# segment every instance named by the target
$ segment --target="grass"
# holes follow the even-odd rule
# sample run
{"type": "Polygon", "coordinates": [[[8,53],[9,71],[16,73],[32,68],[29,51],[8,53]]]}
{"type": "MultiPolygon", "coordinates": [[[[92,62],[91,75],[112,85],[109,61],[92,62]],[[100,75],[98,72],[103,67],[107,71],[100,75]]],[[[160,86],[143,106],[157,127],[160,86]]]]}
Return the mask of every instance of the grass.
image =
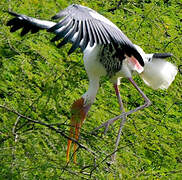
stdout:
{"type": "MultiPolygon", "coordinates": [[[[98,179],[181,179],[182,175],[182,109],[181,90],[182,84],[180,72],[167,91],[160,90],[155,91],[146,86],[138,76],[134,77],[135,81],[152,101],[151,106],[128,117],[122,135],[117,154],[117,161],[109,166],[110,155],[114,150],[114,146],[120,122],[114,123],[105,136],[101,132],[95,136],[88,133],[103,122],[119,114],[119,109],[112,85],[107,78],[102,78],[100,88],[94,103],[83,126],[79,142],[96,153],[97,157],[82,148],[78,149],[78,162],[76,166],[71,162],[67,165],[65,159],[67,139],[61,135],[58,131],[68,135],[71,104],[83,94],[88,89],[88,79],[83,64],[82,55],[79,50],[67,57],[69,44],[58,50],[49,40],[54,36],[43,31],[33,35],[29,34],[24,37],[20,37],[20,32],[10,33],[9,28],[5,24],[11,17],[5,12],[9,8],[16,12],[39,18],[48,20],[60,10],[73,3],[77,3],[88,6],[96,10],[114,22],[134,43],[140,45],[147,53],[158,52],[170,52],[175,56],[168,60],[177,66],[181,65],[182,33],[181,20],[182,14],[180,1],[162,1],[158,0],[144,1],[135,0],[125,1],[113,12],[107,11],[117,5],[117,1],[65,1],[58,0],[52,1],[46,0],[41,2],[36,0],[9,1],[1,0],[0,5],[0,55],[0,149],[0,179],[98,179]],[[45,124],[34,122],[29,119],[45,124]]],[[[130,110],[143,103],[136,91],[124,78],[120,87],[125,109],[130,110]]]]}

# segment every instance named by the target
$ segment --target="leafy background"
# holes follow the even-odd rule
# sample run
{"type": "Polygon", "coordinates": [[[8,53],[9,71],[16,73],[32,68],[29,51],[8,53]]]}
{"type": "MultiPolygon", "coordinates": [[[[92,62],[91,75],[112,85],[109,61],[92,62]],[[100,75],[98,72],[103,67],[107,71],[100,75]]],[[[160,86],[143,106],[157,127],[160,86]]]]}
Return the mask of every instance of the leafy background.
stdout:
{"type": "MultiPolygon", "coordinates": [[[[120,122],[115,122],[110,128],[107,134],[103,135],[103,129],[96,135],[90,135],[91,131],[105,121],[119,114],[119,109],[112,85],[107,78],[102,78],[100,88],[94,103],[83,126],[79,142],[96,153],[96,156],[83,148],[79,148],[77,166],[71,161],[68,165],[65,159],[67,140],[63,135],[68,135],[71,104],[88,89],[88,79],[83,66],[82,55],[79,50],[69,56],[67,54],[70,44],[58,50],[50,40],[53,36],[45,31],[20,37],[19,33],[11,33],[6,25],[7,21],[11,18],[6,12],[9,8],[16,12],[38,18],[50,20],[53,15],[62,9],[73,3],[89,6],[108,18],[118,26],[134,43],[140,45],[147,53],[158,52],[170,52],[175,56],[167,60],[180,67],[182,58],[181,54],[182,44],[182,1],[172,0],[127,0],[119,1],[97,0],[93,1],[87,0],[45,0],[41,1],[35,0],[1,0],[0,5],[0,128],[0,179],[127,179],[182,179],[182,98],[182,74],[178,73],[174,82],[167,91],[159,90],[155,91],[146,86],[138,76],[134,77],[136,82],[152,101],[152,106],[129,116],[123,130],[115,164],[110,164],[110,156],[113,152],[116,138],[120,122]]],[[[126,110],[130,110],[143,103],[136,91],[127,81],[123,79],[120,88],[126,110]]]]}

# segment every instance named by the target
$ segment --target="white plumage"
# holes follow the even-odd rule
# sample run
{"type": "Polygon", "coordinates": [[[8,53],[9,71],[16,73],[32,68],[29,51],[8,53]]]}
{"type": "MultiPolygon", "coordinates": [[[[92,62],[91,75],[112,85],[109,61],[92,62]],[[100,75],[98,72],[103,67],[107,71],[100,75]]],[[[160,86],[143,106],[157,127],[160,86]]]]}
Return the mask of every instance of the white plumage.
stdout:
{"type": "Polygon", "coordinates": [[[146,54],[140,46],[136,45],[135,46],[137,50],[138,50],[142,57],[144,61],[144,65],[145,64],[142,72],[139,72],[140,77],[141,77],[146,84],[150,87],[156,90],[157,89],[167,89],[174,80],[177,73],[177,67],[171,63],[163,59],[154,57],[154,54],[146,54]]]}

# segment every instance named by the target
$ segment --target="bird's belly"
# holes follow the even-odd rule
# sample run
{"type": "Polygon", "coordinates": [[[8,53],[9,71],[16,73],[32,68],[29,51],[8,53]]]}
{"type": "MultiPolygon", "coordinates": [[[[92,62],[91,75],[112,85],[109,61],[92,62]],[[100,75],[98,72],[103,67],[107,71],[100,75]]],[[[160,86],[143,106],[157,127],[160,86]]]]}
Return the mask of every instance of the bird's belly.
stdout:
{"type": "Polygon", "coordinates": [[[131,70],[128,66],[126,58],[125,60],[123,60],[122,68],[116,73],[115,72],[114,76],[112,76],[110,80],[112,80],[110,81],[119,85],[120,83],[120,79],[123,78],[127,78],[132,77],[133,71],[131,71],[131,70]]]}
{"type": "Polygon", "coordinates": [[[111,43],[111,44],[102,45],[101,47],[100,54],[100,58],[99,60],[102,65],[103,65],[106,70],[108,76],[111,77],[115,76],[115,74],[119,72],[122,68],[123,61],[125,58],[124,53],[120,47],[111,43]]]}
{"type": "Polygon", "coordinates": [[[92,47],[88,46],[84,51],[83,54],[84,52],[84,58],[83,56],[84,61],[84,65],[86,70],[89,76],[90,75],[98,76],[98,77],[107,75],[107,72],[105,68],[99,60],[100,59],[100,55],[101,45],[96,45],[96,44],[92,47]]]}
{"type": "Polygon", "coordinates": [[[108,45],[95,45],[92,47],[89,46],[85,49],[84,54],[84,58],[83,56],[85,68],[88,74],[89,75],[102,76],[108,76],[112,79],[116,79],[120,77],[131,77],[131,69],[128,64],[128,60],[125,56],[121,49],[116,49],[116,47],[115,46],[111,44],[106,44],[108,45]]]}

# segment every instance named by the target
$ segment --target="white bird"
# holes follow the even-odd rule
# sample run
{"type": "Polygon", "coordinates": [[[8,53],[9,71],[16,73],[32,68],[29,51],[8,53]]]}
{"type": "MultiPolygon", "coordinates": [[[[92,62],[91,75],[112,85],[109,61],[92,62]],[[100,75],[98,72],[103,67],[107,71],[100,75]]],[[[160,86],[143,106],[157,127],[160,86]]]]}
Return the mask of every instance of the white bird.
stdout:
{"type": "MultiPolygon", "coordinates": [[[[57,23],[51,21],[41,20],[12,12],[8,12],[15,17],[8,21],[7,25],[11,27],[11,33],[19,29],[23,28],[21,34],[22,36],[31,31],[31,33],[35,33],[42,29],[45,29],[49,32],[55,33],[57,35],[50,41],[58,41],[63,38],[63,40],[56,47],[60,47],[69,42],[73,44],[68,54],[72,53],[76,48],[80,47],[84,55],[84,64],[89,80],[89,86],[87,92],[79,99],[74,102],[71,108],[72,115],[71,119],[70,138],[74,138],[78,140],[80,132],[80,129],[89,110],[95,99],[99,86],[99,81],[101,76],[109,76],[113,83],[120,107],[121,115],[107,121],[97,128],[98,129],[104,126],[107,127],[117,119],[124,118],[119,131],[116,145],[116,149],[118,143],[121,130],[123,125],[126,120],[126,116],[137,111],[149,106],[152,103],[137,85],[132,78],[132,74],[135,72],[139,74],[146,84],[154,89],[167,89],[174,79],[177,73],[177,67],[163,59],[172,56],[168,53],[159,53],[147,54],[138,46],[133,44],[121,30],[109,20],[95,11],[87,7],[75,4],[69,6],[51,18],[56,19],[63,18],[57,23]],[[145,103],[135,109],[125,113],[124,110],[118,86],[121,78],[127,78],[137,90],[145,100],[145,103]]],[[[67,163],[69,160],[69,154],[72,141],[69,138],[67,149],[67,163]]],[[[76,153],[74,153],[74,162],[76,163],[76,153]]],[[[75,152],[77,148],[76,144],[74,144],[74,152],[75,152]]]]}

